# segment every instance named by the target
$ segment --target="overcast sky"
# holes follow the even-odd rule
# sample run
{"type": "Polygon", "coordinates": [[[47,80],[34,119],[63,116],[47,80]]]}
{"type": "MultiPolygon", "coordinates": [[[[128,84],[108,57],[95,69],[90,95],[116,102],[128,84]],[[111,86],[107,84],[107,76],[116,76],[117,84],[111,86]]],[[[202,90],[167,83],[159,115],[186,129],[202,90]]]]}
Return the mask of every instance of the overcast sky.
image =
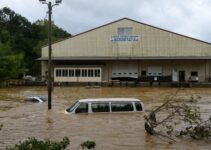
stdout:
{"type": "MultiPolygon", "coordinates": [[[[62,4],[53,8],[53,19],[55,24],[74,35],[81,32],[85,31],[110,22],[121,18],[126,17],[148,24],[182,34],[206,41],[211,43],[211,0],[63,0],[62,4]]],[[[33,22],[39,19],[43,19],[47,17],[47,6],[39,3],[39,0],[0,0],[0,8],[7,6],[28,19],[33,22]]]]}

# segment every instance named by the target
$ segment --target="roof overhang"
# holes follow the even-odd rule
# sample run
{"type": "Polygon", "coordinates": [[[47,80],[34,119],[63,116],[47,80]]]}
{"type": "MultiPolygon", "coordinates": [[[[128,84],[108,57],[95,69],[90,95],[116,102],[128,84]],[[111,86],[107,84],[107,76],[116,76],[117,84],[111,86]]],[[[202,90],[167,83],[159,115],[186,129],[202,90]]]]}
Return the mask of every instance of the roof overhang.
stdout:
{"type": "MultiPolygon", "coordinates": [[[[76,61],[91,60],[211,60],[211,56],[173,56],[169,57],[163,56],[146,56],[144,57],[52,57],[52,60],[57,61],[55,60],[61,61],[59,60],[63,61],[67,60],[71,61],[75,61],[78,60],[76,61]]],[[[42,57],[37,59],[37,60],[43,61],[47,61],[48,59],[48,57],[42,57]]]]}

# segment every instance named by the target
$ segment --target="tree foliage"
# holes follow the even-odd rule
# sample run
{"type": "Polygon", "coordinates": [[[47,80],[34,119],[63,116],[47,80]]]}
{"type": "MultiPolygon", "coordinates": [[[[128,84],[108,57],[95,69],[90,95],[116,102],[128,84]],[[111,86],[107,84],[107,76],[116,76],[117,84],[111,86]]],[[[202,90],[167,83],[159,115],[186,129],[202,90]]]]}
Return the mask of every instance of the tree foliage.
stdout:
{"type": "MultiPolygon", "coordinates": [[[[39,62],[35,61],[36,59],[40,57],[41,46],[48,44],[48,20],[39,20],[34,23],[29,22],[26,18],[16,13],[10,9],[5,7],[0,10],[0,66],[0,79],[13,78],[19,77],[20,73],[26,72],[32,75],[39,75],[40,69],[39,62]]],[[[52,41],[59,40],[71,36],[70,34],[53,24],[52,29],[52,41]]]]}
{"type": "Polygon", "coordinates": [[[144,116],[145,120],[145,130],[151,135],[159,135],[167,138],[171,140],[172,141],[176,142],[175,138],[182,137],[187,136],[185,137],[190,137],[194,139],[201,140],[210,140],[211,138],[211,116],[207,119],[205,119],[201,116],[200,109],[197,105],[197,103],[200,99],[202,97],[197,96],[195,97],[193,96],[188,99],[185,99],[180,97],[174,96],[170,96],[172,97],[167,97],[166,101],[160,106],[153,110],[147,115],[144,116]]]}
{"type": "Polygon", "coordinates": [[[21,53],[15,53],[11,51],[9,46],[4,44],[0,44],[0,79],[1,81],[4,80],[11,78],[17,78],[20,73],[23,72],[24,72],[24,68],[22,66],[23,54],[21,53]]]}

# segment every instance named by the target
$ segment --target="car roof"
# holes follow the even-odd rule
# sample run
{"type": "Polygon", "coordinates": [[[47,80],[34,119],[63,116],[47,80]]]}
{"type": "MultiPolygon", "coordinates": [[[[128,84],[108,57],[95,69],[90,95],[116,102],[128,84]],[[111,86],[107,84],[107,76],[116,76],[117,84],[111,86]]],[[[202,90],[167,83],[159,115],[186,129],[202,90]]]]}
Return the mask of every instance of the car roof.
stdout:
{"type": "Polygon", "coordinates": [[[121,102],[119,101],[127,102],[125,101],[129,102],[128,101],[134,102],[132,101],[136,101],[140,102],[140,100],[135,98],[95,98],[93,99],[81,99],[77,101],[82,102],[97,102],[104,101],[108,102],[112,101],[116,101],[121,102]]]}
{"type": "Polygon", "coordinates": [[[30,96],[26,98],[31,99],[35,99],[45,101],[47,101],[47,96],[30,96]]]}

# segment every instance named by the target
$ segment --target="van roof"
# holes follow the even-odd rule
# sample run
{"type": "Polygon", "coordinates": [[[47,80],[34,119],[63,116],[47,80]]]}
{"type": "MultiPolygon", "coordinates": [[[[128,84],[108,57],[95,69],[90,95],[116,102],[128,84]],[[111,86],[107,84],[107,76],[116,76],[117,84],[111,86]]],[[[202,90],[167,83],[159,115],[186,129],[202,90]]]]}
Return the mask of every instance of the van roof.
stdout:
{"type": "Polygon", "coordinates": [[[77,101],[82,102],[93,102],[93,101],[95,102],[100,101],[98,102],[103,101],[109,101],[107,102],[112,101],[139,101],[140,103],[140,100],[135,98],[96,98],[94,99],[81,99],[77,101]]]}

